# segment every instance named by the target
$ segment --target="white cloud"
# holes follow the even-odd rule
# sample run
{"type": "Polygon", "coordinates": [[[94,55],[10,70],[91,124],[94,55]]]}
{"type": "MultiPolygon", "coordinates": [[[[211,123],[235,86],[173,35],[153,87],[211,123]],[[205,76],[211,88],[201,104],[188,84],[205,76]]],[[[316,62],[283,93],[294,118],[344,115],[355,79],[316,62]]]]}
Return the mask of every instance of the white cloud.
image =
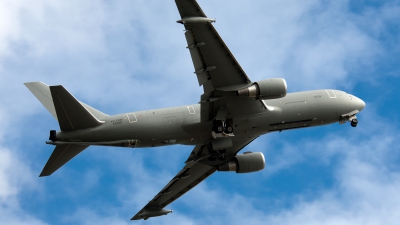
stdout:
{"type": "Polygon", "coordinates": [[[381,35],[389,31],[389,25],[398,21],[398,15],[399,6],[391,0],[379,8],[368,8],[360,13],[352,12],[350,6],[350,1],[318,1],[314,0],[300,1],[286,0],[288,1],[265,1],[250,4],[234,4],[223,1],[213,2],[214,6],[208,9],[213,13],[207,13],[209,17],[218,16],[216,26],[220,33],[251,79],[257,80],[269,77],[283,77],[287,79],[290,91],[320,88],[340,88],[351,89],[355,84],[355,80],[364,79],[366,74],[372,79],[376,79],[379,74],[372,73],[376,67],[377,59],[392,53],[393,49],[388,49],[382,42],[381,35]],[[229,13],[221,15],[220,11],[221,7],[229,13]]]}
{"type": "MultiPolygon", "coordinates": [[[[49,84],[62,84],[81,100],[108,113],[170,106],[198,102],[202,89],[197,86],[181,25],[174,23],[179,17],[173,2],[147,1],[127,1],[109,2],[93,0],[88,2],[73,1],[63,2],[47,1],[6,0],[0,2],[0,94],[3,106],[0,110],[1,126],[0,145],[0,216],[6,224],[43,223],[39,218],[54,224],[45,212],[34,216],[36,211],[24,205],[27,201],[40,202],[52,207],[61,194],[56,192],[46,195],[47,191],[56,189],[75,201],[61,219],[60,223],[105,224],[129,224],[128,219],[159,191],[182,166],[189,151],[172,149],[128,150],[113,149],[116,153],[90,151],[79,157],[89,163],[98,163],[99,167],[58,171],[63,175],[44,182],[42,188],[36,179],[41,166],[33,155],[46,155],[48,148],[31,150],[32,138],[40,135],[41,130],[57,125],[22,84],[28,81],[41,80],[49,84]],[[116,201],[92,204],[78,200],[100,189],[101,185],[108,185],[108,193],[116,201]],[[115,172],[113,185],[102,181],[109,171],[115,172]],[[15,142],[19,143],[17,147],[10,148],[15,142]]],[[[218,223],[222,221],[232,224],[252,223],[309,224],[396,224],[399,194],[398,149],[396,144],[398,129],[386,125],[391,122],[378,115],[368,115],[363,111],[363,117],[356,134],[340,128],[318,140],[306,139],[293,143],[265,138],[262,143],[255,142],[249,148],[271,151],[264,146],[278,146],[280,151],[275,151],[272,158],[267,158],[267,171],[259,173],[258,185],[265,185],[270,177],[283,172],[299,169],[299,165],[312,161],[322,168],[333,165],[334,184],[311,195],[308,189],[281,199],[265,199],[261,191],[259,199],[248,197],[247,192],[260,190],[250,187],[245,193],[229,192],[231,184],[204,182],[170,207],[177,208],[172,215],[151,219],[143,223],[187,224],[218,223]],[[335,157],[340,157],[340,163],[334,162],[335,157]]],[[[331,87],[350,89],[382,56],[395,51],[387,48],[400,49],[398,44],[386,45],[380,38],[389,33],[388,23],[398,24],[400,7],[396,1],[390,1],[381,8],[371,8],[359,14],[352,13],[348,7],[349,1],[328,2],[312,0],[260,1],[247,3],[220,0],[211,2],[199,1],[208,16],[217,18],[216,28],[252,80],[281,76],[288,78],[290,90],[331,87]]],[[[375,73],[370,80],[377,80],[375,73]]]]}
{"type": "Polygon", "coordinates": [[[12,149],[8,149],[0,146],[0,212],[1,222],[5,224],[46,224],[35,217],[35,216],[28,213],[21,207],[23,200],[22,195],[39,190],[39,186],[32,177],[32,172],[26,162],[26,159],[16,156],[12,149]]]}

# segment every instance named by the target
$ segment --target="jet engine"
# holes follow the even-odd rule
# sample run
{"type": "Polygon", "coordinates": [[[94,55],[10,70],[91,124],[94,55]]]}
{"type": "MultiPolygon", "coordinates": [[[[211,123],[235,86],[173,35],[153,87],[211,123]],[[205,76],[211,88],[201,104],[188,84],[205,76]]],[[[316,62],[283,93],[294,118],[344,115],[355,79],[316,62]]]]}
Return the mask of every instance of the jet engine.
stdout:
{"type": "Polygon", "coordinates": [[[250,86],[242,89],[237,90],[237,96],[242,97],[254,97],[262,99],[273,99],[285,97],[287,92],[287,85],[285,79],[281,78],[270,78],[272,79],[267,79],[256,82],[250,86]]]}
{"type": "Polygon", "coordinates": [[[234,171],[237,173],[246,173],[259,171],[265,168],[265,159],[263,153],[259,152],[245,152],[244,154],[235,156],[233,160],[230,162],[222,165],[218,167],[219,172],[220,171],[234,171]]]}

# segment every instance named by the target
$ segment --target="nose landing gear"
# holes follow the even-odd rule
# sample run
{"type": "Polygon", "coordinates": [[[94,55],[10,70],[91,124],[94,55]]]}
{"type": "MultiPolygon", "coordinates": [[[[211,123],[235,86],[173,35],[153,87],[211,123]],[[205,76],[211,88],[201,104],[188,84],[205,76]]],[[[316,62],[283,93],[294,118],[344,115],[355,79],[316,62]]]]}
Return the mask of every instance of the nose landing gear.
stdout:
{"type": "Polygon", "coordinates": [[[352,127],[356,127],[358,123],[358,120],[356,118],[351,120],[351,125],[352,127]]]}
{"type": "Polygon", "coordinates": [[[343,114],[345,115],[342,115],[339,121],[340,124],[343,124],[347,122],[350,122],[350,125],[353,127],[357,127],[358,123],[358,120],[355,114],[353,115],[343,114]]]}

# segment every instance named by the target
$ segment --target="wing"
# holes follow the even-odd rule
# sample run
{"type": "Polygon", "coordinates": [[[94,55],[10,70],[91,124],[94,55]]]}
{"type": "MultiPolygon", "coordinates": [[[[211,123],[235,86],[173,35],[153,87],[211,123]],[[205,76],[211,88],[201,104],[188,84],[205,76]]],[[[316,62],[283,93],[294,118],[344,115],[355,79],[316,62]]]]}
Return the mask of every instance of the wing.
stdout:
{"type": "Polygon", "coordinates": [[[236,116],[260,113],[266,110],[262,101],[252,98],[239,98],[235,95],[237,90],[251,85],[252,83],[221,38],[211,23],[216,20],[207,18],[205,14],[195,0],[176,0],[176,2],[181,18],[178,22],[184,24],[186,30],[185,35],[194,67],[194,72],[198,79],[199,85],[203,85],[204,93],[201,97],[201,105],[202,121],[206,121],[214,119],[219,109],[227,109],[229,115],[236,116]]]}
{"type": "MultiPolygon", "coordinates": [[[[216,171],[217,166],[211,166],[204,164],[204,160],[207,160],[209,156],[208,144],[201,144],[195,146],[188,159],[185,163],[185,166],[155,197],[134,216],[130,219],[132,220],[149,219],[147,218],[164,215],[172,212],[172,210],[167,210],[163,208],[183,195],[191,189],[200,183],[216,171]]],[[[256,138],[252,138],[233,142],[233,147],[227,149],[227,156],[224,161],[230,161],[232,156],[233,156],[252,141],[256,138]]]]}
{"type": "MultiPolygon", "coordinates": [[[[254,98],[240,98],[236,96],[236,91],[249,86],[253,84],[247,76],[217,32],[211,23],[216,21],[207,17],[195,0],[175,0],[181,17],[177,22],[184,24],[186,30],[185,35],[194,67],[194,73],[196,74],[199,84],[203,86],[204,93],[201,97],[201,121],[208,121],[217,118],[224,120],[230,117],[260,113],[267,110],[262,101],[254,98]]],[[[217,166],[231,161],[234,156],[243,148],[256,138],[247,138],[249,139],[231,141],[228,148],[225,149],[225,157],[217,162],[213,161],[213,156],[210,152],[211,145],[216,144],[212,140],[208,143],[198,145],[194,148],[185,164],[185,166],[152,200],[134,216],[131,220],[147,219],[151,217],[165,215],[173,211],[164,209],[167,205],[173,202],[212,174],[217,170],[217,166]]]]}

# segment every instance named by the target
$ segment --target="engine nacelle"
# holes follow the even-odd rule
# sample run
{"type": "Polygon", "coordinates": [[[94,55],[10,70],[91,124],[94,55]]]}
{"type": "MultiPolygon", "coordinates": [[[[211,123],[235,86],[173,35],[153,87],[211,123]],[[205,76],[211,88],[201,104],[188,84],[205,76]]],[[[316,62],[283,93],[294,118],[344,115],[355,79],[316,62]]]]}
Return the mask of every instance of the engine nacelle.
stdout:
{"type": "Polygon", "coordinates": [[[218,167],[219,172],[220,171],[234,171],[237,173],[246,173],[259,171],[265,168],[265,159],[263,153],[259,152],[245,152],[244,154],[235,156],[233,160],[230,162],[222,165],[218,167]]]}
{"type": "Polygon", "coordinates": [[[281,78],[272,78],[270,79],[262,80],[254,83],[254,84],[246,88],[241,89],[237,91],[237,96],[242,97],[254,97],[262,99],[273,99],[285,97],[287,92],[287,85],[285,79],[281,78]]]}

